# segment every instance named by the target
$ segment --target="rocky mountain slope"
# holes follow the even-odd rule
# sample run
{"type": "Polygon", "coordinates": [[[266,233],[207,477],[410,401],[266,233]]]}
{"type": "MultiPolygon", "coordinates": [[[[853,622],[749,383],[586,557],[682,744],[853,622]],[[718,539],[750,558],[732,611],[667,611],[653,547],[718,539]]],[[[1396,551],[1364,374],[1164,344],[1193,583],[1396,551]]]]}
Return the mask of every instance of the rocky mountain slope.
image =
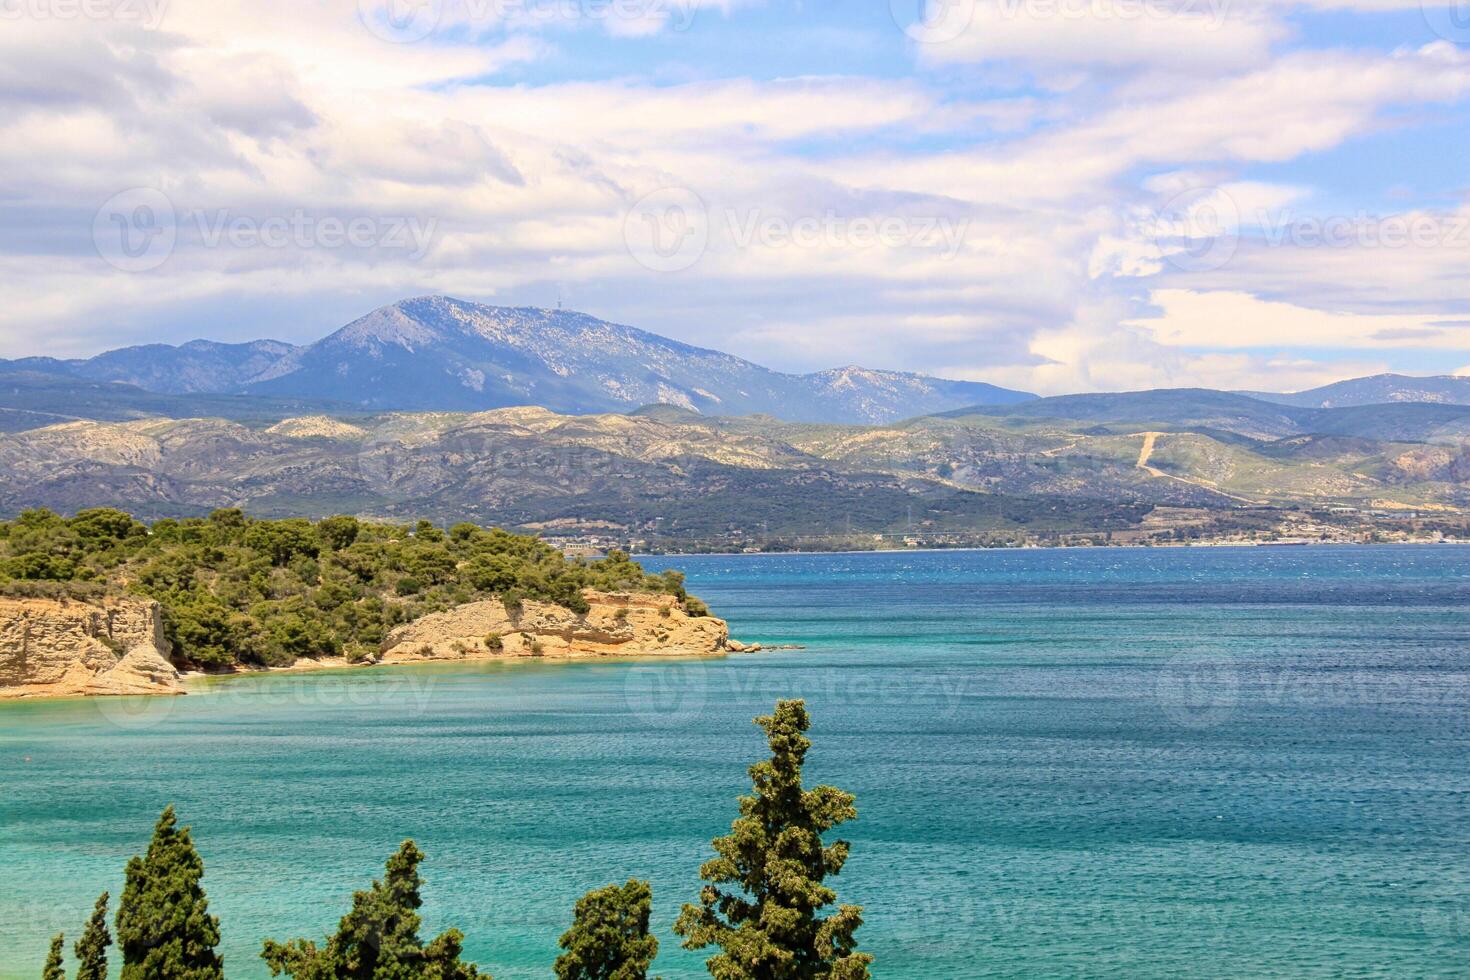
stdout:
{"type": "Polygon", "coordinates": [[[542,409],[508,409],[476,414],[398,414],[348,421],[308,418],[267,426],[208,419],[107,423],[78,422],[0,437],[0,512],[42,505],[69,512],[92,506],[120,506],[146,517],[204,513],[216,507],[241,506],[261,516],[324,516],[336,513],[449,522],[467,520],[532,530],[595,527],[645,528],[656,537],[707,536],[735,528],[816,534],[841,526],[888,531],[925,523],[942,528],[1109,525],[1137,518],[1139,508],[1131,502],[1102,502],[1083,492],[1034,500],[1001,492],[981,493],[928,471],[899,471],[808,451],[797,438],[809,431],[864,431],[754,419],[718,420],[685,413],[674,419],[638,415],[560,416],[542,409]]]}
{"type": "MultiPolygon", "coordinates": [[[[662,402],[713,415],[767,413],[799,421],[882,422],[976,404],[1013,404],[1034,396],[990,385],[850,367],[808,375],[784,374],[724,353],[693,346],[572,311],[487,306],[437,295],[408,300],[378,309],[309,346],[299,348],[273,341],[228,345],[198,341],[178,347],[151,345],[114,351],[83,362],[37,358],[0,363],[1,369],[85,380],[124,382],[153,392],[176,394],[232,394],[338,403],[370,411],[474,411],[531,404],[570,414],[626,410],[662,402]]],[[[207,405],[185,415],[209,414],[207,405]]],[[[177,410],[152,412],[180,417],[177,410]]]]}
{"type": "Polygon", "coordinates": [[[1395,406],[1460,415],[1385,423],[1383,412],[1354,409],[1324,414],[1342,434],[1289,431],[1292,415],[1246,416],[1207,413],[1202,424],[1084,420],[971,413],[920,418],[885,426],[838,426],[787,422],[764,416],[715,419],[667,406],[630,415],[565,416],[542,409],[505,409],[481,413],[421,413],[349,418],[305,417],[268,425],[215,420],[73,423],[0,437],[0,511],[42,505],[65,511],[100,505],[126,506],[147,517],[201,512],[236,505],[264,516],[359,514],[378,517],[477,521],[555,534],[613,528],[653,540],[717,537],[736,530],[754,534],[893,533],[919,526],[935,529],[1108,528],[1134,522],[1152,506],[1331,505],[1470,508],[1470,438],[1458,427],[1470,422],[1470,407],[1395,406]]]}
{"type": "Polygon", "coordinates": [[[70,376],[91,381],[118,382],[162,394],[220,393],[233,391],[261,374],[295,349],[293,345],[270,340],[233,344],[196,340],[182,345],[148,344],[110,351],[89,359],[62,360],[40,357],[4,362],[8,370],[70,376]]]}

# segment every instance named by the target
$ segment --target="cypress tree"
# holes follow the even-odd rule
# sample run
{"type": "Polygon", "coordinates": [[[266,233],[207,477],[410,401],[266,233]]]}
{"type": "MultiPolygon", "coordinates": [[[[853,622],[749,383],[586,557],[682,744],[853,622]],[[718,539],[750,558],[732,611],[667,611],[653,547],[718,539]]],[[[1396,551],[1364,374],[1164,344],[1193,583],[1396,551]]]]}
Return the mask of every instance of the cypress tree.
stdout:
{"type": "Polygon", "coordinates": [[[573,926],[560,938],[559,945],[566,952],[557,959],[554,969],[559,980],[647,980],[647,973],[658,951],[659,943],[649,932],[653,892],[649,883],[630,879],[624,886],[612,885],[588,893],[576,902],[573,926]]]}
{"type": "Polygon", "coordinates": [[[201,884],[204,865],[192,842],[189,827],[178,828],[172,804],[161,813],[145,856],[131,858],[126,869],[126,881],[116,920],[117,938],[123,957],[122,980],[223,980],[222,959],[215,951],[220,939],[218,919],[209,915],[207,899],[201,884]]]}
{"type": "Polygon", "coordinates": [[[79,963],[76,980],[107,980],[108,964],[106,950],[113,943],[106,924],[109,894],[104,891],[97,901],[92,914],[79,941],[75,944],[73,952],[79,963]]]}
{"type": "Polygon", "coordinates": [[[59,934],[52,938],[49,952],[43,969],[42,980],[67,980],[63,965],[64,935],[59,934]]]}
{"type": "Polygon", "coordinates": [[[732,833],[712,842],[718,856],[701,867],[701,878],[706,881],[698,905],[686,904],[674,928],[688,950],[719,946],[721,951],[706,962],[715,980],[867,980],[872,956],[855,951],[855,931],[861,924],[861,907],[842,905],[824,917],[821,912],[836,901],[836,892],[823,882],[839,873],[848,858],[849,844],[842,840],[824,846],[823,833],[857,816],[853,796],[830,786],[802,789],[802,766],[811,742],[804,736],[811,724],[802,700],[778,702],[773,715],[755,719],[767,735],[772,757],[750,767],[754,795],[740,797],[740,816],[732,823],[732,833]]]}
{"type": "Polygon", "coordinates": [[[424,946],[419,937],[422,880],[416,869],[425,856],[410,839],[389,859],[383,879],[374,881],[370,890],[355,893],[351,911],[340,920],[338,931],[321,947],[303,938],[283,944],[267,940],[261,955],[275,977],[284,973],[298,980],[492,980],[473,965],[461,961],[463,934],[453,928],[424,946]]]}

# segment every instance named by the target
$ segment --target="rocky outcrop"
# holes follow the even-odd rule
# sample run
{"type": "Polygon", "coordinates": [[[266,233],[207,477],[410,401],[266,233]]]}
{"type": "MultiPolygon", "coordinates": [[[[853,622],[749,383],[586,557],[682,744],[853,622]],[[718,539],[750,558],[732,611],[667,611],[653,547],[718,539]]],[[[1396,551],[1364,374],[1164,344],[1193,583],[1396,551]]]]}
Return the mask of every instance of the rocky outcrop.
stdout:
{"type": "MultiPolygon", "coordinates": [[[[580,615],[563,606],[527,600],[514,612],[497,599],[475,602],[423,617],[392,631],[376,661],[382,663],[515,658],[566,658],[616,656],[709,656],[754,649],[730,640],[725,620],[692,616],[674,596],[649,593],[618,594],[584,591],[590,610],[580,615]]],[[[0,698],[159,694],[183,694],[179,673],[170,662],[158,603],[140,599],[109,599],[96,604],[67,600],[0,598],[0,698]]],[[[297,668],[348,665],[303,661],[297,668]]]]}
{"type": "Polygon", "coordinates": [[[180,693],[178,672],[167,659],[169,647],[163,632],[160,607],[155,601],[139,599],[109,599],[97,604],[64,599],[0,598],[0,698],[180,693]]]}
{"type": "Polygon", "coordinates": [[[388,635],[379,660],[386,663],[528,657],[677,656],[719,655],[731,650],[727,623],[714,617],[692,617],[674,596],[649,593],[617,594],[588,590],[583,593],[591,608],[582,616],[562,606],[528,600],[514,612],[498,599],[475,602],[430,615],[398,628],[388,635]]]}

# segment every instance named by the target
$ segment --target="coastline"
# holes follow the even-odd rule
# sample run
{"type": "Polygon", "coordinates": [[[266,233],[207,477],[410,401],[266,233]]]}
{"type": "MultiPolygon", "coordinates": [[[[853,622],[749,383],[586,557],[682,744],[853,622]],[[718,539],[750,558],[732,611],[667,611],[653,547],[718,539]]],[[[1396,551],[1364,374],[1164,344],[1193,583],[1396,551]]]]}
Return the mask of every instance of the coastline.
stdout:
{"type": "Polygon", "coordinates": [[[740,650],[731,648],[707,653],[693,652],[608,654],[559,652],[534,656],[506,655],[353,662],[340,658],[317,660],[303,658],[292,665],[280,667],[244,667],[222,672],[181,671],[179,677],[182,686],[203,685],[279,675],[361,672],[374,671],[386,668],[410,668],[467,664],[500,664],[522,666],[537,664],[563,664],[593,662],[622,663],[666,661],[723,660],[734,654],[763,652],[790,648],[770,647],[757,643],[740,650]]]}
{"type": "Polygon", "coordinates": [[[235,681],[281,676],[362,673],[390,668],[446,667],[456,665],[502,664],[507,666],[556,665],[597,662],[612,663],[647,663],[657,661],[676,661],[680,662],[724,660],[733,655],[803,649],[800,645],[764,645],[757,642],[740,649],[729,648],[713,652],[634,653],[620,654],[558,653],[535,656],[475,656],[376,662],[352,662],[340,657],[317,660],[302,658],[292,665],[277,667],[240,667],[227,671],[211,672],[196,670],[179,671],[177,688],[153,692],[128,692],[97,694],[22,692],[0,689],[0,708],[10,704],[84,702],[125,698],[170,698],[186,696],[213,685],[227,685],[235,681]]]}
{"type": "MultiPolygon", "coordinates": [[[[51,632],[69,642],[53,641],[58,652],[52,672],[66,671],[58,679],[0,686],[0,701],[129,696],[179,696],[217,679],[348,670],[426,663],[569,661],[626,658],[707,658],[761,650],[761,644],[748,645],[730,637],[727,622],[711,615],[691,613],[675,595],[663,593],[608,593],[586,588],[587,611],[578,613],[564,606],[526,599],[512,611],[500,598],[484,599],[426,615],[393,629],[377,652],[360,660],[300,657],[285,666],[256,666],[236,663],[223,670],[181,670],[158,652],[162,627],[157,603],[142,604],[152,645],[135,647],[115,662],[108,660],[101,669],[85,658],[102,659],[102,643],[86,630],[99,630],[91,607],[79,606],[80,616],[56,622],[51,632]],[[126,666],[126,683],[109,681],[126,666]]],[[[14,619],[31,630],[33,608],[21,607],[14,619]]]]}
{"type": "Polygon", "coordinates": [[[934,548],[841,549],[725,552],[713,551],[639,553],[629,556],[636,560],[699,557],[762,557],[792,555],[926,554],[931,553],[1010,552],[1075,550],[1080,551],[1141,551],[1226,548],[1340,547],[1375,548],[1404,547],[1470,547],[1470,540],[1442,540],[1438,541],[1398,541],[1376,542],[1344,541],[1216,541],[1172,542],[1153,544],[1118,544],[1096,545],[1070,544],[1031,544],[1013,547],[997,546],[965,546],[934,548]]]}

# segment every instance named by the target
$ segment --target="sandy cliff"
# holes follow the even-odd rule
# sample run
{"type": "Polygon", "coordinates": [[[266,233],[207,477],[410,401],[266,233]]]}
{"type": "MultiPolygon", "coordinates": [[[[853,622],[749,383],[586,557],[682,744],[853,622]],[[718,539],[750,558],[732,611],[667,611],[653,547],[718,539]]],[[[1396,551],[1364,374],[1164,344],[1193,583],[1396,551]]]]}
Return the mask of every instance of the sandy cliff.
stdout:
{"type": "MultiPolygon", "coordinates": [[[[497,599],[479,601],[423,617],[391,632],[376,662],[397,663],[446,660],[620,656],[710,656],[747,649],[729,638],[727,623],[714,617],[692,617],[673,596],[648,593],[614,594],[589,590],[583,594],[592,608],[584,615],[550,603],[527,601],[514,612],[497,599]]],[[[0,698],[183,693],[178,672],[169,662],[158,603],[140,599],[110,599],[98,604],[64,600],[0,598],[0,698]]],[[[346,666],[345,662],[301,661],[297,667],[346,666]]]]}
{"type": "Polygon", "coordinates": [[[52,599],[0,598],[0,698],[179,693],[179,675],[168,659],[159,606],[155,601],[136,599],[110,599],[98,604],[52,599]]]}
{"type": "Polygon", "coordinates": [[[616,594],[588,590],[583,594],[592,608],[583,616],[564,607],[527,600],[518,612],[511,612],[498,599],[484,600],[425,617],[392,631],[383,647],[380,662],[399,663],[427,660],[532,657],[576,657],[670,655],[718,655],[730,649],[727,623],[714,617],[691,617],[673,596],[648,593],[616,594]]]}

